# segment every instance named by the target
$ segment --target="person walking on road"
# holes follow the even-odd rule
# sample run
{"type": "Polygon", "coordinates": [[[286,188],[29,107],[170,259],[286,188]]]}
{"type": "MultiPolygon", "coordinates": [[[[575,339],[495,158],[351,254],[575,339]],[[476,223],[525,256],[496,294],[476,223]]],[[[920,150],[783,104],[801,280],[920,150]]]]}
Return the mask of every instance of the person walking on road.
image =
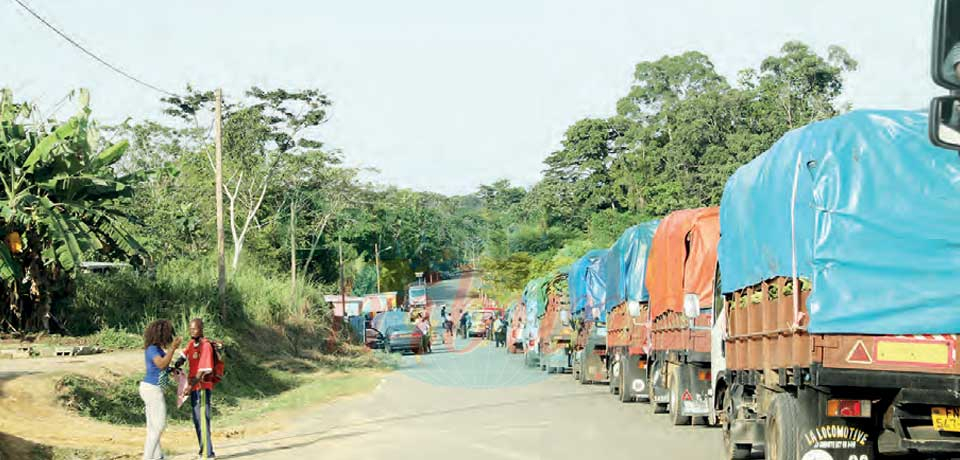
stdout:
{"type": "Polygon", "coordinates": [[[444,326],[446,336],[452,341],[453,337],[453,325],[452,314],[448,312],[443,317],[443,328],[444,326]]]}
{"type": "Polygon", "coordinates": [[[164,458],[161,447],[161,436],[165,428],[167,411],[162,386],[162,375],[169,366],[172,359],[181,342],[181,337],[173,337],[174,333],[171,323],[166,320],[155,320],[146,327],[144,334],[144,350],[146,371],[144,379],[139,383],[139,394],[145,405],[146,425],[147,432],[144,447],[143,460],[156,460],[164,458]]]}
{"type": "Polygon", "coordinates": [[[200,449],[199,456],[203,459],[215,459],[215,454],[213,448],[211,436],[211,395],[213,387],[213,379],[214,355],[213,345],[204,337],[203,322],[201,318],[193,318],[189,324],[191,339],[184,351],[189,364],[188,384],[184,391],[189,394],[192,411],[192,416],[200,449]]]}
{"type": "Polygon", "coordinates": [[[496,347],[505,346],[506,340],[506,323],[503,317],[499,317],[496,322],[496,328],[495,332],[496,342],[496,347]]]}
{"type": "Polygon", "coordinates": [[[421,346],[420,348],[421,352],[427,352],[427,353],[431,351],[430,336],[430,326],[428,318],[424,315],[420,315],[418,320],[416,326],[422,333],[421,346]]]}

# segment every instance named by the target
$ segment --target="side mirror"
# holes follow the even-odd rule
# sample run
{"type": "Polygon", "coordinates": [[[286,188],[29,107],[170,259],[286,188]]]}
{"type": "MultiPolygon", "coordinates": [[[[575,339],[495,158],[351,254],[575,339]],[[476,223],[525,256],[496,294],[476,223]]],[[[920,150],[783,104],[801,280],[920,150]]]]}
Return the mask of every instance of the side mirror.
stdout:
{"type": "Polygon", "coordinates": [[[689,293],[684,295],[684,301],[683,305],[684,313],[689,319],[695,318],[700,315],[699,295],[689,293]]]}
{"type": "Polygon", "coordinates": [[[934,82],[941,87],[953,90],[960,90],[960,76],[957,72],[957,65],[960,61],[960,0],[937,0],[934,7],[933,40],[931,48],[931,76],[934,82]]]}
{"type": "Polygon", "coordinates": [[[932,143],[940,147],[953,150],[960,150],[960,96],[941,96],[933,99],[931,103],[929,117],[929,136],[932,143]]]}

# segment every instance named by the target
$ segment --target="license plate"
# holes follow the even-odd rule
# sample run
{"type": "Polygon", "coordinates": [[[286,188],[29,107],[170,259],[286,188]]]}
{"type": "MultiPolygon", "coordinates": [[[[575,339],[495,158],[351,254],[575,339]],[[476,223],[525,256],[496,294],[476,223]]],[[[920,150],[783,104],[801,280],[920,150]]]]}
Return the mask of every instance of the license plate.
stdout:
{"type": "Polygon", "coordinates": [[[960,408],[952,407],[934,407],[931,409],[932,415],[932,420],[934,428],[939,431],[960,432],[960,408]]]}

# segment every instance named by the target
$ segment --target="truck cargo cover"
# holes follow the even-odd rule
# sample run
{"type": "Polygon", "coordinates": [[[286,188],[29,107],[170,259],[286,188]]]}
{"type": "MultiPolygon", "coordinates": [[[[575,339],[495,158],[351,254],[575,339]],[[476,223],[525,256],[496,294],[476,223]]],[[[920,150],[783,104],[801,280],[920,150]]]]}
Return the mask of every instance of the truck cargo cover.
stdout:
{"type": "Polygon", "coordinates": [[[598,250],[592,250],[572,264],[569,270],[568,283],[569,300],[571,307],[571,314],[575,316],[583,315],[588,305],[602,305],[602,298],[598,298],[598,289],[596,272],[603,257],[609,250],[603,249],[598,250]],[[593,266],[594,275],[590,274],[590,266],[593,266]]]}
{"type": "Polygon", "coordinates": [[[649,298],[644,283],[647,258],[650,246],[659,221],[655,220],[630,227],[623,233],[610,249],[604,260],[604,275],[606,284],[605,309],[608,312],[618,305],[626,301],[645,301],[649,298]]]}
{"type": "Polygon", "coordinates": [[[717,261],[717,242],[719,238],[719,209],[715,207],[675,211],[664,218],[658,225],[648,257],[645,284],[649,294],[649,301],[652,317],[655,318],[665,311],[683,312],[683,298],[686,293],[698,295],[701,307],[712,306],[714,279],[717,261]]]}
{"type": "Polygon", "coordinates": [[[587,266],[586,275],[586,295],[583,313],[585,320],[605,322],[606,312],[604,307],[606,292],[606,282],[604,270],[604,260],[610,253],[609,249],[600,250],[600,256],[595,259],[587,266]]]}
{"type": "Polygon", "coordinates": [[[915,112],[859,110],[789,132],[769,150],[741,168],[726,183],[721,204],[722,237],[719,248],[723,292],[730,292],[779,276],[792,276],[793,251],[795,247],[797,275],[812,280],[813,289],[808,300],[810,333],[911,334],[960,333],[960,164],[957,153],[932,146],[927,137],[927,115],[915,112]]]}

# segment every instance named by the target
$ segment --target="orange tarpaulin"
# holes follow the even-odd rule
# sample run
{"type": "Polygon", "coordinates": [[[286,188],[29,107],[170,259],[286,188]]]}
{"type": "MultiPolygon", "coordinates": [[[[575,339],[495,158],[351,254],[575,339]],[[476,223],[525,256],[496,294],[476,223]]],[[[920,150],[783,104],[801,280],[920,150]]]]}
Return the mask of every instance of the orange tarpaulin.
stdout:
{"type": "Polygon", "coordinates": [[[715,269],[717,262],[717,246],[719,239],[719,207],[710,207],[675,211],[664,218],[659,225],[653,239],[647,262],[648,266],[645,281],[648,292],[652,318],[656,318],[665,311],[683,312],[683,298],[685,293],[697,294],[700,300],[700,307],[712,305],[715,269]]]}

